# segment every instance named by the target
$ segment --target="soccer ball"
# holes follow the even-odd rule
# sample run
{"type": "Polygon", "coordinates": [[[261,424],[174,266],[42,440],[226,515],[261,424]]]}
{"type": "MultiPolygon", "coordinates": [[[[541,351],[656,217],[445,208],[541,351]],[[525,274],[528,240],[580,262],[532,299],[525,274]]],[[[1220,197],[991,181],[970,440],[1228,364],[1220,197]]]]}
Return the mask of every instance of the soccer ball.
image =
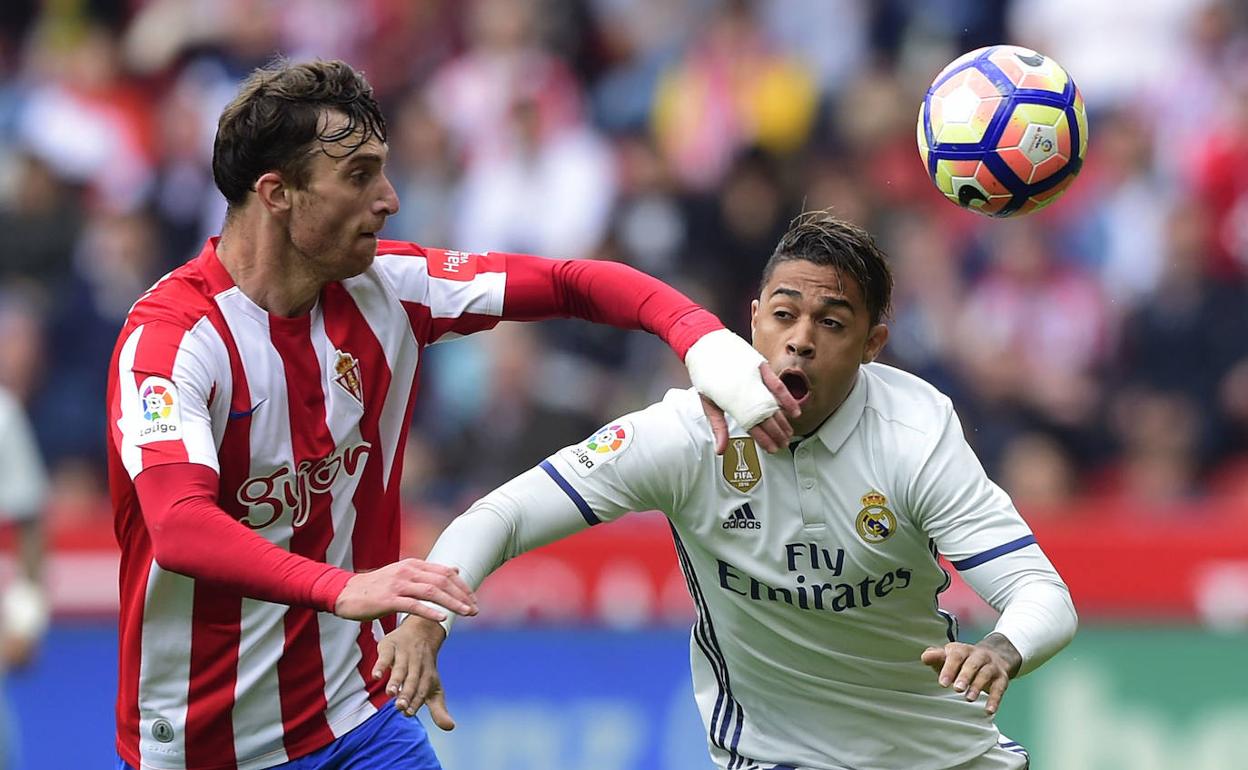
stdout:
{"type": "Polygon", "coordinates": [[[1084,100],[1068,73],[1053,60],[1022,46],[996,45],[965,53],[943,69],[928,89],[920,109],[917,127],[918,149],[930,177],[944,195],[959,206],[996,218],[1032,213],[1054,202],[1078,175],[1086,152],[1088,132],[1084,100]]]}

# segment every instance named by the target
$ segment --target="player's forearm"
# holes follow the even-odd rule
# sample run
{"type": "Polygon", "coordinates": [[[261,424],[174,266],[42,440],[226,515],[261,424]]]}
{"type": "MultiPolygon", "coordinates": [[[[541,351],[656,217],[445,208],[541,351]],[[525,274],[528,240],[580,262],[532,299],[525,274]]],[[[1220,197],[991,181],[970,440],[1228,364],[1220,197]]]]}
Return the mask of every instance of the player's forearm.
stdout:
{"type": "MultiPolygon", "coordinates": [[[[463,579],[475,591],[488,576],[509,559],[588,527],[582,515],[544,471],[535,467],[508,482],[477,502],[447,526],[425,560],[458,568],[463,579]]],[[[448,611],[443,627],[449,631],[454,615],[448,611]]]]}
{"type": "Polygon", "coordinates": [[[515,320],[536,320],[554,317],[574,317],[627,329],[649,331],[667,342],[682,360],[692,344],[709,332],[723,328],[719,319],[670,286],[655,278],[626,265],[608,261],[584,260],[553,260],[510,253],[507,257],[507,285],[503,316],[515,320]]]}
{"type": "Polygon", "coordinates": [[[151,541],[154,561],[164,569],[214,584],[251,598],[332,612],[338,595],[353,573],[282,549],[238,522],[218,506],[212,496],[216,475],[209,469],[188,464],[151,467],[134,480],[151,541]]]}
{"type": "Polygon", "coordinates": [[[41,518],[36,517],[24,520],[18,523],[18,550],[20,573],[24,578],[36,584],[41,581],[46,550],[45,543],[44,527],[41,518]]]}
{"type": "Polygon", "coordinates": [[[1064,584],[1038,579],[1021,586],[1007,603],[994,629],[994,633],[1005,636],[1022,657],[1017,675],[1023,675],[1037,668],[1066,646],[1073,638],[1077,628],[1077,616],[1068,590],[1064,584]]]}

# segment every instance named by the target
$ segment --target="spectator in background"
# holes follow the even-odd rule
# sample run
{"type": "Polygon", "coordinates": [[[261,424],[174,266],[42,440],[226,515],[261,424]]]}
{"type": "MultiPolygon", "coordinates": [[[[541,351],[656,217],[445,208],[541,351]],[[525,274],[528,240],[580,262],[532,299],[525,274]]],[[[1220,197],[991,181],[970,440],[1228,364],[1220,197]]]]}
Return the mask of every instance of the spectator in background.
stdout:
{"type": "Polygon", "coordinates": [[[1210,273],[1210,215],[1201,205],[1191,202],[1175,205],[1163,219],[1164,242],[1160,273],[1155,291],[1145,297],[1123,323],[1116,367],[1114,400],[1138,399],[1141,392],[1176,397],[1188,405],[1182,408],[1192,413],[1196,435],[1194,451],[1201,466],[1210,459],[1224,430],[1216,410],[1219,383],[1232,364],[1234,353],[1228,345],[1245,325],[1235,319],[1242,317],[1248,297],[1238,282],[1215,279],[1210,273]]]}
{"type": "Polygon", "coordinates": [[[454,219],[455,193],[459,172],[451,146],[448,131],[431,108],[422,92],[413,90],[399,104],[390,141],[391,153],[389,163],[391,180],[404,205],[387,224],[387,235],[401,233],[421,243],[439,244],[452,242],[451,225],[454,219]]]}
{"type": "Polygon", "coordinates": [[[19,151],[12,160],[14,176],[11,195],[0,207],[0,279],[9,281],[20,280],[37,286],[46,301],[55,296],[70,273],[70,262],[82,230],[83,215],[79,188],[62,180],[47,163],[27,151],[19,151]]]}
{"type": "Polygon", "coordinates": [[[980,443],[990,467],[997,460],[1013,431],[1033,426],[1059,434],[1072,450],[1089,453],[1096,431],[1091,423],[1102,400],[1098,375],[1103,370],[1110,350],[1105,308],[1098,284],[1089,274],[1053,255],[1054,242],[1039,221],[1024,219],[996,223],[992,233],[989,268],[969,290],[958,322],[959,338],[973,342],[955,348],[961,378],[981,411],[972,421],[980,430],[980,443]]]}
{"type": "MultiPolygon", "coordinates": [[[[16,530],[15,574],[0,598],[0,671],[29,663],[35,654],[49,621],[49,606],[43,586],[44,546],[42,519],[47,490],[46,473],[22,405],[10,392],[0,386],[0,519],[16,530]]],[[[13,729],[11,716],[0,691],[0,768],[17,767],[19,751],[13,729]]]]}
{"type": "Polygon", "coordinates": [[[1154,164],[1153,126],[1134,108],[1124,108],[1104,114],[1096,125],[1096,153],[1092,154],[1079,180],[1078,197],[1084,204],[1074,218],[1074,231],[1083,238],[1080,255],[1090,269],[1098,273],[1116,323],[1157,289],[1163,268],[1168,215],[1173,195],[1154,164]]]}
{"type": "Polygon", "coordinates": [[[1197,494],[1201,492],[1199,443],[1201,430],[1199,406],[1184,393],[1149,390],[1137,390],[1119,396],[1113,403],[1110,414],[1110,429],[1119,443],[1115,459],[1091,479],[1090,492],[1108,510],[1117,510],[1133,516],[1184,514],[1197,494]]]}
{"type": "Polygon", "coordinates": [[[710,190],[718,184],[742,149],[754,144],[774,153],[793,153],[808,139],[816,115],[817,89],[810,73],[798,62],[776,50],[754,15],[752,4],[743,0],[720,2],[679,63],[665,73],[659,85],[652,113],[652,125],[659,144],[681,181],[695,190],[710,190]]]}
{"type": "Polygon", "coordinates": [[[1080,491],[1076,469],[1068,451],[1050,435],[1038,432],[1024,432],[1014,436],[1006,443],[1001,461],[1000,485],[1014,501],[1021,514],[1030,522],[1043,519],[1064,517],[1075,507],[1080,491]]]}
{"type": "Polygon", "coordinates": [[[85,186],[93,205],[124,211],[138,204],[151,191],[154,157],[153,107],[146,92],[123,70],[119,42],[108,28],[92,23],[77,25],[67,22],[47,24],[34,39],[31,85],[18,114],[17,131],[23,142],[61,177],[85,186]]]}

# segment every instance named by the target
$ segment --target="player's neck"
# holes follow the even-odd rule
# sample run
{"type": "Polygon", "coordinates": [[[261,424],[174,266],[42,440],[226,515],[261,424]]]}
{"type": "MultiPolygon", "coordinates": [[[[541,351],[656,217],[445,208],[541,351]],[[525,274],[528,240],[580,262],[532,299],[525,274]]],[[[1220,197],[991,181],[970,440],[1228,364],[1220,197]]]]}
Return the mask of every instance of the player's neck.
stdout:
{"type": "Polygon", "coordinates": [[[227,221],[216,249],[217,256],[235,283],[248,299],[271,314],[282,317],[295,317],[308,313],[314,305],[325,283],[309,273],[295,256],[288,241],[278,227],[272,222],[252,222],[243,216],[227,221]]]}

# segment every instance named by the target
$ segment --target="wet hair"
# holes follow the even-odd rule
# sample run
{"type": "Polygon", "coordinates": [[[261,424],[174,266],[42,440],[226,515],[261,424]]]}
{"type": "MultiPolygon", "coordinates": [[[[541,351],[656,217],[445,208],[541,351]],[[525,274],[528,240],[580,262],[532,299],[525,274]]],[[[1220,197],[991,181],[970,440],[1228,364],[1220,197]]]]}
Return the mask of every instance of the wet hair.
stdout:
{"type": "Polygon", "coordinates": [[[295,64],[281,58],[266,66],[253,71],[221,114],[214,144],[212,164],[214,181],[232,208],[242,204],[260,176],[274,170],[298,190],[307,185],[309,162],[321,143],[338,143],[345,149],[342,158],[356,151],[372,137],[386,141],[386,123],[369,84],[362,73],[340,60],[318,60],[295,64]],[[342,126],[328,131],[325,117],[331,112],[340,113],[348,118],[342,126]]]}
{"type": "Polygon", "coordinates": [[[878,324],[891,311],[892,275],[885,256],[867,231],[849,222],[837,219],[826,210],[805,212],[793,220],[764,267],[760,283],[760,294],[771,278],[778,264],[798,260],[808,261],[816,265],[835,268],[840,274],[854,279],[862,289],[872,325],[878,324]]]}

